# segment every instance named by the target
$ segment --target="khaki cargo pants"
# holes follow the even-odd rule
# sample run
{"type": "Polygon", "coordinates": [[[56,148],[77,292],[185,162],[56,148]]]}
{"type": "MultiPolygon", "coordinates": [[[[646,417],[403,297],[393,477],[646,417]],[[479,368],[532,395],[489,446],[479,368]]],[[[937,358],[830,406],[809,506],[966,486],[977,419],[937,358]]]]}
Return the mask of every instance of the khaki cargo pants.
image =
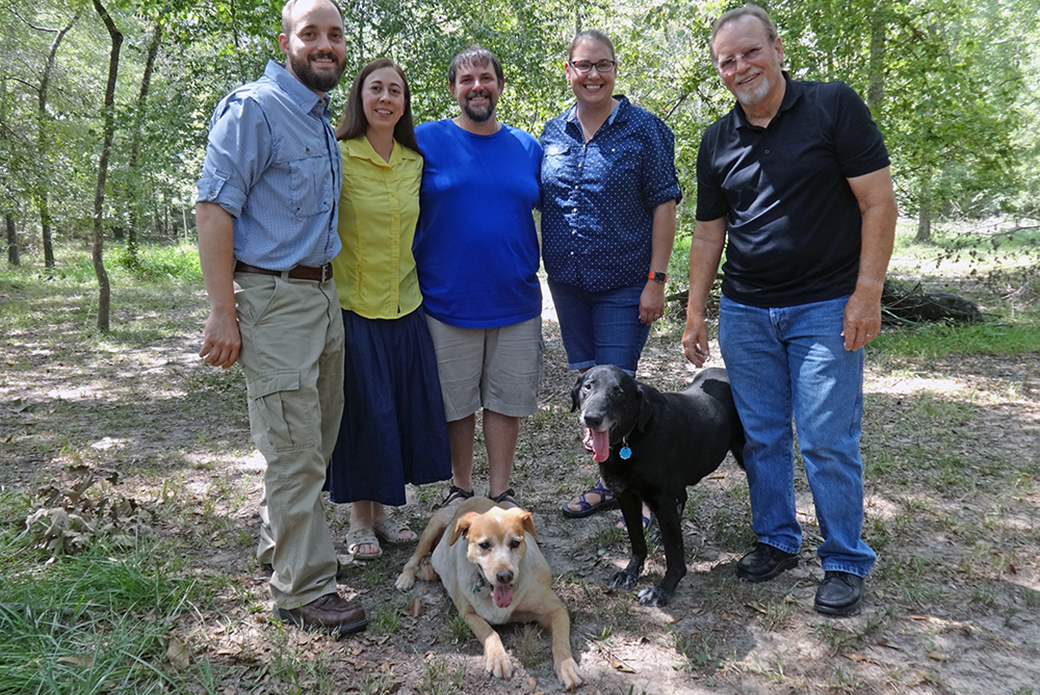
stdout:
{"type": "Polygon", "coordinates": [[[258,557],[274,566],[269,588],[277,605],[291,610],[336,590],[337,559],[326,520],[322,494],[327,465],[335,445],[343,410],[344,333],[335,281],[317,282],[270,275],[235,273],[236,303],[242,344],[239,361],[246,376],[250,424],[253,442],[266,460],[263,498],[260,505],[261,535],[258,557]]]}

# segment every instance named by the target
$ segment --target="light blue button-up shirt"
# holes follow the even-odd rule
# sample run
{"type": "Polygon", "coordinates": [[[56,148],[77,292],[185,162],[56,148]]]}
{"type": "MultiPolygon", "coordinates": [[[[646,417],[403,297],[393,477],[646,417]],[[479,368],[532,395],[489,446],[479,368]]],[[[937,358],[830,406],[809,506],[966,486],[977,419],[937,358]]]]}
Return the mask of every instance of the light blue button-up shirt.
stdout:
{"type": "Polygon", "coordinates": [[[342,247],[337,233],[338,203],[342,180],[342,164],[336,138],[329,120],[328,97],[320,97],[275,62],[269,60],[263,78],[234,90],[220,101],[211,120],[203,173],[198,185],[198,202],[215,202],[233,216],[235,258],[248,264],[279,271],[289,270],[298,265],[320,266],[331,261],[342,247]]]}

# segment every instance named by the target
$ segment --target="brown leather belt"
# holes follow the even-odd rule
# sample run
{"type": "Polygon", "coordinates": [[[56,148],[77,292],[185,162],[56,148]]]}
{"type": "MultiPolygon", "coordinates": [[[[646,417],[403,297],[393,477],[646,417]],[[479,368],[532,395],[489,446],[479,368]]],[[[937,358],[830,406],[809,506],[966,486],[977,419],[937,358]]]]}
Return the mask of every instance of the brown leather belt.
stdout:
{"type": "MultiPolygon", "coordinates": [[[[333,270],[331,264],[326,264],[320,267],[296,266],[288,272],[288,277],[292,279],[299,279],[323,282],[333,277],[333,270]]],[[[240,261],[236,261],[234,272],[248,273],[278,276],[282,276],[282,271],[271,270],[250,265],[240,261]]]]}

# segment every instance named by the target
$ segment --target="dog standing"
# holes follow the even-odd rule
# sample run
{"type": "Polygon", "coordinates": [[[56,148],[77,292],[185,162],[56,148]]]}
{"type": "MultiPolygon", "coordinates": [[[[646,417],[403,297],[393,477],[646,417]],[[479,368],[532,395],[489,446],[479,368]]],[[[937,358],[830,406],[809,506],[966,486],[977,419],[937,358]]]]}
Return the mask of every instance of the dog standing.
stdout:
{"type": "Polygon", "coordinates": [[[742,468],[744,437],[724,368],[703,369],[687,389],[679,393],[663,393],[638,381],[616,366],[601,364],[581,374],[572,390],[572,412],[579,409],[581,422],[591,430],[594,458],[599,463],[602,479],[617,496],[628,530],[632,550],[628,567],[612,576],[611,587],[628,590],[634,587],[642,571],[647,552],[646,540],[642,532],[641,500],[656,514],[666,557],[666,573],[659,585],[638,592],[641,605],[665,606],[686,571],[680,514],[687,500],[686,486],[695,484],[718,467],[729,450],[742,468]]]}
{"type": "Polygon", "coordinates": [[[531,513],[519,508],[504,509],[487,498],[473,498],[460,505],[441,508],[434,514],[419,540],[415,551],[397,579],[396,586],[403,590],[411,588],[417,575],[424,580],[440,578],[461,616],[483,645],[486,670],[499,678],[511,678],[513,666],[498,634],[491,626],[512,622],[536,622],[551,633],[554,668],[561,683],[568,691],[583,682],[570,647],[570,622],[567,609],[552,590],[552,577],[549,567],[534,538],[536,534],[531,513]]]}

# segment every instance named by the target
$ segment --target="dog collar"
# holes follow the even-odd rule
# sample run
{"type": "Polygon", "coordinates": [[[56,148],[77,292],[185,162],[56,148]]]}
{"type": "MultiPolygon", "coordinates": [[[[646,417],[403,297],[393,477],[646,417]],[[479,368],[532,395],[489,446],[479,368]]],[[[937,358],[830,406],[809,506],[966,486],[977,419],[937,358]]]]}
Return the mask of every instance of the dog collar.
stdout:
{"type": "Polygon", "coordinates": [[[482,573],[478,573],[478,577],[477,582],[473,585],[471,593],[475,595],[482,589],[485,587],[489,587],[491,585],[484,578],[482,573]]]}

